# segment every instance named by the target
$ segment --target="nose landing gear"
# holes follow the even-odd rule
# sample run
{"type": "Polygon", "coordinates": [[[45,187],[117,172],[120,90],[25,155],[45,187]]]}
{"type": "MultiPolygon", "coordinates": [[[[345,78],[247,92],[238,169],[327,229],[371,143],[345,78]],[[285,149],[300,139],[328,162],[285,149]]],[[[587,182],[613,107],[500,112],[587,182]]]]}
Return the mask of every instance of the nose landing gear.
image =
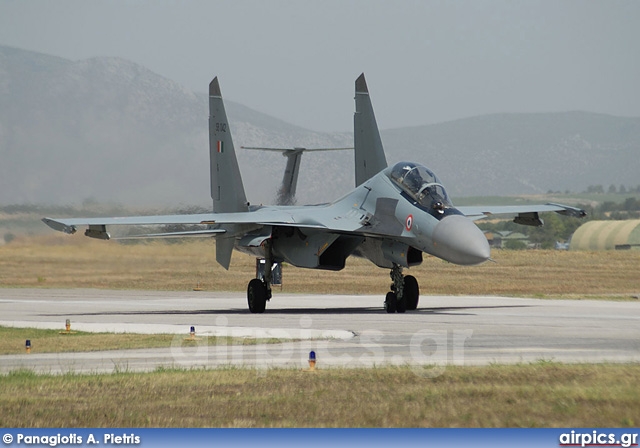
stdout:
{"type": "Polygon", "coordinates": [[[413,310],[417,309],[419,298],[419,288],[417,280],[412,275],[406,276],[402,276],[402,267],[394,263],[390,275],[393,282],[390,287],[391,291],[387,293],[385,300],[384,307],[388,314],[393,312],[403,313],[407,310],[413,310]]]}

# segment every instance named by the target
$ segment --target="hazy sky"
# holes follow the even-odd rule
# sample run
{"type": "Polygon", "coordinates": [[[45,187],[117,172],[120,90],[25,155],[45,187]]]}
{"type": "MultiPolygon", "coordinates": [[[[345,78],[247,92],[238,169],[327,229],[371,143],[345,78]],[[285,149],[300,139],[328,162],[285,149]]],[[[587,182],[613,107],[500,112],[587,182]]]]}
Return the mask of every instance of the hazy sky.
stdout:
{"type": "Polygon", "coordinates": [[[38,0],[0,0],[0,44],[47,53],[75,60],[96,56],[116,56],[132,60],[197,92],[205,92],[213,75],[219,75],[224,97],[306,128],[324,131],[349,131],[352,127],[354,79],[365,71],[381,129],[426,124],[492,112],[535,112],[581,110],[627,116],[640,116],[640,1],[515,1],[511,0],[445,1],[349,1],[343,0],[299,1],[231,0],[227,1],[151,0],[144,1],[38,0]]]}

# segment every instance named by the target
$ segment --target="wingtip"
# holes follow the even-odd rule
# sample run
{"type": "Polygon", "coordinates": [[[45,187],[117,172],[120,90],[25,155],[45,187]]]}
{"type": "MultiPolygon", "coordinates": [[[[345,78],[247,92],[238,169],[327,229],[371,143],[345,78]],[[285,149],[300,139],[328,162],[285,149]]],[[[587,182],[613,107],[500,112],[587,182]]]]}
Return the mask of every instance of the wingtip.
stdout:
{"type": "Polygon", "coordinates": [[[42,220],[46,225],[55,230],[68,234],[72,234],[76,233],[76,227],[72,225],[67,225],[54,219],[45,217],[42,220]]]}
{"type": "Polygon", "coordinates": [[[211,81],[211,82],[209,86],[209,95],[212,96],[221,96],[221,92],[217,76],[211,81]]]}
{"type": "Polygon", "coordinates": [[[362,73],[357,79],[355,85],[356,89],[356,93],[368,93],[368,88],[366,82],[364,73],[362,73]]]}

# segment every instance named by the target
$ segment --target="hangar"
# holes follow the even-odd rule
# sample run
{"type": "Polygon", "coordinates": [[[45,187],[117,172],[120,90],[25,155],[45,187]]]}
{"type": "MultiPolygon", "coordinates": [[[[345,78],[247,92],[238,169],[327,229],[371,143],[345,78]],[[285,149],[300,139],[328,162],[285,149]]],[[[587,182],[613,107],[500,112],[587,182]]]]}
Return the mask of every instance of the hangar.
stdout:
{"type": "Polygon", "coordinates": [[[640,220],[626,220],[622,221],[591,221],[584,224],[578,228],[571,238],[570,250],[627,250],[631,249],[640,250],[640,220]]]}

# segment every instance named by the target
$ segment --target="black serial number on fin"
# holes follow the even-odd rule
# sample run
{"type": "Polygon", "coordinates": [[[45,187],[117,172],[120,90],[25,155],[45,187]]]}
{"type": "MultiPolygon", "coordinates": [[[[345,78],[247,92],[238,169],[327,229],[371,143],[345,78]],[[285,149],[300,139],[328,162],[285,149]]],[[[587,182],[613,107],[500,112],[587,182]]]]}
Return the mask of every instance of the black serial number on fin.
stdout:
{"type": "Polygon", "coordinates": [[[215,131],[218,132],[227,132],[227,123],[216,123],[215,126],[215,131]]]}

